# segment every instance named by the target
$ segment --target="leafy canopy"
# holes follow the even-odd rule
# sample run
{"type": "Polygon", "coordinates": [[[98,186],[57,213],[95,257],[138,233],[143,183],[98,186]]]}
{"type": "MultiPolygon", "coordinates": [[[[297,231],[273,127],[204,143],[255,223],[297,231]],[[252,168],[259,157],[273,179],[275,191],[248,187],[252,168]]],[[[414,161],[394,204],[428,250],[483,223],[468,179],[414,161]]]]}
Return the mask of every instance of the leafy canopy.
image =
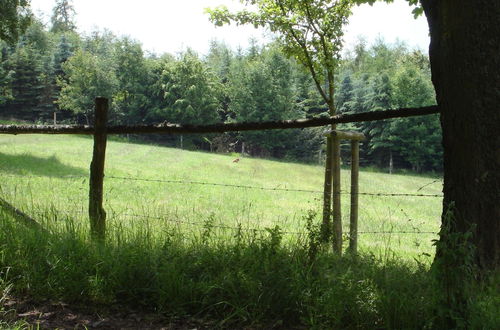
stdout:
{"type": "Polygon", "coordinates": [[[334,111],[333,95],[334,73],[341,51],[343,33],[342,28],[351,12],[352,0],[242,0],[241,2],[254,7],[257,11],[245,10],[234,13],[230,12],[224,5],[213,9],[207,9],[210,19],[215,25],[220,26],[234,22],[238,24],[251,24],[256,27],[265,27],[276,33],[285,53],[294,57],[309,70],[316,86],[323,99],[329,106],[330,110],[334,111]]]}
{"type": "MultiPolygon", "coordinates": [[[[406,0],[409,4],[411,6],[416,6],[413,10],[412,12],[415,18],[416,18],[422,14],[423,14],[423,9],[419,4],[419,0],[406,0]]],[[[353,0],[353,2],[359,5],[360,4],[367,3],[371,5],[377,1],[383,1],[387,3],[391,3],[395,1],[393,0],[353,0]]]]}
{"type": "Polygon", "coordinates": [[[31,14],[29,9],[30,1],[28,0],[1,0],[0,17],[0,39],[13,44],[18,38],[20,34],[22,34],[31,22],[31,14]]]}

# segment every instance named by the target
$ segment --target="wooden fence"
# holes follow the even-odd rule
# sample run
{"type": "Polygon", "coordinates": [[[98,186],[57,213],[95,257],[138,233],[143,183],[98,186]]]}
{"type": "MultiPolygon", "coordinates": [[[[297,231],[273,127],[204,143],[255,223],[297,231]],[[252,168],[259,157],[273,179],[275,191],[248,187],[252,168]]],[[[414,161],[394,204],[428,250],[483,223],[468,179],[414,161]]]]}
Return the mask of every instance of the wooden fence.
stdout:
{"type": "MultiPolygon", "coordinates": [[[[409,108],[351,114],[343,114],[325,118],[318,118],[264,122],[242,123],[231,123],[207,125],[190,125],[166,123],[158,125],[123,126],[107,126],[109,101],[104,98],[95,98],[95,126],[67,125],[56,126],[44,125],[0,125],[0,134],[85,134],[94,136],[94,143],[93,156],[90,168],[89,207],[89,215],[92,237],[97,240],[104,240],[106,236],[106,213],[103,207],[103,189],[105,157],[107,140],[107,135],[112,134],[175,134],[198,133],[220,133],[232,131],[247,131],[315,127],[344,123],[383,120],[387,119],[434,114],[439,112],[438,106],[433,106],[418,108],[409,108]]],[[[362,134],[351,132],[332,131],[326,134],[334,140],[333,160],[339,157],[339,140],[344,139],[351,140],[352,151],[351,174],[351,196],[350,237],[349,250],[353,252],[357,250],[358,179],[359,165],[359,142],[365,138],[362,134]]],[[[333,177],[334,192],[333,197],[333,251],[338,254],[342,254],[342,228],[340,208],[340,167],[336,166],[333,177]]],[[[324,223],[324,228],[330,228],[330,223],[324,223]]],[[[327,212],[331,213],[329,201],[327,212]]]]}

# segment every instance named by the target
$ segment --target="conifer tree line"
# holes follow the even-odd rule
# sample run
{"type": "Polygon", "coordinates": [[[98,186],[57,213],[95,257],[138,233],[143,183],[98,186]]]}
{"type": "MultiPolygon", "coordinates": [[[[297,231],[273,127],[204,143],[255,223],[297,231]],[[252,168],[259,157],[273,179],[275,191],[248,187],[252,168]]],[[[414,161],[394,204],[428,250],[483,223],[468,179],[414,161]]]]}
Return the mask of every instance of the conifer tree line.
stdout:
{"type": "MultiPolygon", "coordinates": [[[[59,122],[87,124],[91,123],[95,96],[103,96],[111,99],[110,124],[157,124],[162,122],[199,124],[290,119],[327,115],[328,108],[318,93],[310,76],[299,64],[285,56],[276,42],[261,47],[253,40],[247,49],[234,50],[220,42],[212,41],[207,54],[202,56],[189,49],[177,55],[168,54],[158,55],[144,53],[140,43],[128,37],[119,37],[108,31],[95,31],[87,35],[78,34],[74,22],[75,13],[69,0],[57,0],[49,27],[35,18],[16,44],[0,39],[0,118],[50,123],[55,111],[59,122]]],[[[370,45],[360,39],[354,47],[346,52],[337,72],[335,102],[339,113],[353,113],[397,108],[427,106],[436,103],[431,81],[428,57],[420,51],[409,49],[404,43],[388,44],[381,39],[370,45]]],[[[362,161],[364,166],[405,168],[417,171],[441,171],[441,136],[438,115],[348,125],[338,128],[353,129],[365,133],[367,139],[362,146],[362,161]]],[[[245,132],[214,135],[168,136],[147,137],[162,143],[196,149],[245,152],[255,156],[270,157],[300,161],[317,161],[324,144],[324,127],[309,129],[245,132]]]]}

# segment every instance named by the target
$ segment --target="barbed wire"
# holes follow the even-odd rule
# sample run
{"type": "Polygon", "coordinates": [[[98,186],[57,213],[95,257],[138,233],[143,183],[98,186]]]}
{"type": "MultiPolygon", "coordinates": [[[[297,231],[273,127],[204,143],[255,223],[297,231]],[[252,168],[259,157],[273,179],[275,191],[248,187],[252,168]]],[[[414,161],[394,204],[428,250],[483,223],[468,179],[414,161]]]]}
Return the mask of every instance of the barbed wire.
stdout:
{"type": "MultiPolygon", "coordinates": [[[[156,179],[150,178],[126,177],[109,175],[105,175],[105,178],[110,179],[130,181],[153,182],[162,183],[185,184],[215,186],[236,188],[245,189],[252,189],[268,191],[302,192],[307,193],[324,194],[324,192],[319,190],[297,189],[273,187],[261,187],[257,186],[233,184],[185,180],[156,179]]],[[[358,192],[357,195],[366,196],[389,197],[424,197],[443,198],[442,194],[407,193],[386,193],[358,192]]],[[[82,178],[86,180],[88,177],[82,175],[78,176],[74,175],[69,175],[67,176],[50,176],[50,178],[82,178]]],[[[343,190],[339,194],[351,195],[351,192],[343,190]]],[[[26,178],[31,178],[44,177],[42,176],[35,176],[31,175],[29,176],[22,176],[26,178]]],[[[9,177],[19,177],[19,175],[2,175],[9,177]]],[[[421,186],[417,191],[424,189],[421,186]]],[[[433,183],[432,181],[429,185],[433,183]]]]}
{"type": "MultiPolygon", "coordinates": [[[[209,222],[196,222],[174,219],[170,218],[167,216],[154,216],[142,214],[130,213],[122,213],[110,212],[107,216],[114,217],[121,217],[138,218],[160,220],[166,222],[189,225],[194,226],[208,228],[215,228],[238,231],[255,232],[269,232],[273,228],[249,228],[241,226],[241,224],[237,227],[220,224],[216,224],[209,222]]],[[[390,234],[416,234],[437,235],[438,232],[416,230],[412,231],[357,231],[357,234],[381,234],[385,235],[390,234]]],[[[67,210],[69,209],[61,210],[53,209],[53,211],[62,212],[66,213],[68,216],[75,213],[77,214],[84,215],[88,213],[83,210],[67,210]]],[[[287,235],[307,235],[307,231],[288,231],[280,230],[279,233],[287,235]]],[[[345,235],[349,236],[349,233],[345,231],[345,235]]]]}
{"type": "Polygon", "coordinates": [[[323,192],[315,190],[299,189],[295,189],[274,187],[262,187],[246,185],[230,184],[223,183],[205,182],[198,181],[180,180],[154,179],[150,179],[129,177],[105,176],[105,178],[114,179],[135,181],[156,182],[166,183],[187,184],[205,185],[214,186],[219,186],[237,188],[251,189],[273,191],[301,192],[314,193],[321,193],[323,192]]]}
{"type": "MultiPolygon", "coordinates": [[[[156,182],[168,183],[187,184],[208,185],[250,189],[254,189],[272,191],[302,192],[323,194],[323,191],[302,189],[281,188],[277,187],[274,188],[270,187],[262,187],[246,185],[228,184],[222,183],[218,183],[195,181],[176,180],[154,179],[137,178],[129,177],[106,176],[106,178],[114,179],[135,181],[156,182]]],[[[381,196],[400,197],[404,196],[417,197],[443,197],[443,195],[437,194],[429,194],[407,193],[381,193],[359,192],[358,195],[377,196],[381,196]]],[[[341,191],[340,194],[352,194],[351,192],[345,191],[341,191]]]]}
{"type": "MultiPolygon", "coordinates": [[[[268,229],[256,228],[232,227],[232,226],[212,224],[206,223],[192,222],[180,220],[170,219],[166,217],[156,216],[142,215],[130,213],[125,213],[119,215],[127,217],[142,218],[153,219],[182,224],[186,224],[201,227],[222,228],[220,229],[238,230],[254,232],[268,232],[268,229]]],[[[357,234],[438,234],[437,232],[409,231],[358,231],[357,234]]],[[[308,233],[304,231],[302,232],[292,231],[279,231],[283,234],[300,235],[304,235],[308,233]]]]}
{"type": "MultiPolygon", "coordinates": [[[[226,229],[231,230],[238,230],[252,232],[269,232],[269,229],[263,228],[253,228],[237,227],[225,225],[209,223],[195,222],[173,219],[166,216],[154,216],[142,214],[128,213],[115,214],[112,214],[117,217],[121,216],[133,218],[141,218],[148,219],[161,220],[167,222],[190,225],[199,227],[214,228],[226,229]]],[[[420,231],[417,230],[413,231],[357,231],[358,234],[432,234],[437,235],[437,232],[425,231],[420,231]]],[[[308,233],[305,231],[279,231],[283,234],[294,235],[305,235],[308,233]]],[[[76,211],[75,213],[85,214],[85,212],[80,211],[76,211]]],[[[65,210],[64,212],[70,213],[74,211],[70,210],[65,210]]]]}

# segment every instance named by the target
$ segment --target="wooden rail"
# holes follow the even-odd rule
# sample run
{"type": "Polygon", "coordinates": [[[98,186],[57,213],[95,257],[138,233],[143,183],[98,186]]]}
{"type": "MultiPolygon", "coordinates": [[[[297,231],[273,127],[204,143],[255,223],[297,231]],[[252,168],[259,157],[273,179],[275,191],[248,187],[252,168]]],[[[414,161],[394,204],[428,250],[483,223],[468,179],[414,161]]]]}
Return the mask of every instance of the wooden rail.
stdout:
{"type": "MultiPolygon", "coordinates": [[[[439,109],[436,105],[418,108],[408,108],[380,111],[366,112],[355,114],[342,114],[331,117],[263,122],[235,123],[226,123],[207,125],[185,125],[168,123],[157,125],[117,126],[107,126],[107,134],[176,134],[199,133],[218,133],[234,131],[242,131],[263,130],[284,129],[314,127],[324,126],[333,124],[384,120],[386,119],[427,115],[439,113],[439,109]]],[[[95,131],[93,126],[63,125],[54,126],[48,125],[0,125],[0,134],[80,134],[93,135],[95,131]]]]}

